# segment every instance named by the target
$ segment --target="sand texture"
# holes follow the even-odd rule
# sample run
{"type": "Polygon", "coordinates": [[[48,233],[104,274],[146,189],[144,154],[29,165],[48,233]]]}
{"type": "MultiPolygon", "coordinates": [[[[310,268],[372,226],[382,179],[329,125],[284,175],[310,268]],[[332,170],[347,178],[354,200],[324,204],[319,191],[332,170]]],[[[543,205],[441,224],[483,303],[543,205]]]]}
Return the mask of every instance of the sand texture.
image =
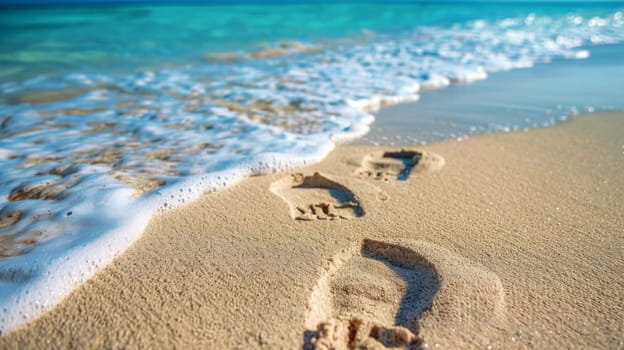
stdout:
{"type": "Polygon", "coordinates": [[[288,173],[252,177],[231,188],[203,196],[200,200],[152,219],[144,236],[117,260],[70,295],[62,304],[20,330],[0,338],[0,348],[148,348],[271,349],[375,349],[477,348],[481,349],[624,348],[624,113],[607,113],[579,117],[555,127],[516,133],[483,136],[422,147],[340,146],[324,162],[288,173]]]}

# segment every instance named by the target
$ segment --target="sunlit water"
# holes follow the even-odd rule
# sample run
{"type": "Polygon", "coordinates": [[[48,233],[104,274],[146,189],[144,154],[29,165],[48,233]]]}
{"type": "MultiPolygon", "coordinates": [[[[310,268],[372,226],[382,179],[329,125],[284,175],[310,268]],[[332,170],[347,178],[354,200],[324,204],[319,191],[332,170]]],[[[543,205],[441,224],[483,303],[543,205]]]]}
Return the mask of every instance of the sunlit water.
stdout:
{"type": "MultiPolygon", "coordinates": [[[[547,69],[549,61],[589,61],[595,47],[624,41],[624,12],[615,5],[432,5],[323,4],[311,5],[128,6],[124,7],[3,9],[0,13],[0,224],[0,330],[9,331],[40,314],[124,250],[139,236],[150,217],[156,212],[182,204],[206,192],[218,190],[251,175],[282,170],[322,160],[338,142],[364,136],[375,119],[372,114],[382,105],[418,100],[422,89],[437,89],[486,79],[492,73],[520,69],[547,69]]],[[[448,128],[449,123],[457,123],[457,113],[420,118],[421,124],[408,123],[405,116],[393,119],[400,125],[410,125],[410,142],[430,141],[486,131],[545,125],[579,109],[563,97],[560,105],[538,106],[543,112],[505,119],[499,112],[494,119],[478,112],[461,118],[462,129],[448,128]]],[[[599,103],[577,101],[584,108],[622,108],[622,100],[616,97],[599,103]]],[[[513,102],[523,105],[522,91],[513,102]]],[[[434,105],[444,108],[444,96],[434,105]]],[[[565,72],[574,80],[574,68],[565,72]]]]}
{"type": "Polygon", "coordinates": [[[418,103],[392,105],[379,111],[369,133],[353,142],[367,144],[414,145],[449,139],[461,139],[486,132],[506,132],[553,125],[581,113],[618,110],[624,110],[624,47],[624,43],[589,47],[592,56],[583,60],[560,60],[547,64],[538,64],[530,69],[502,72],[492,75],[486,80],[471,84],[455,84],[447,88],[423,92],[418,103]]]}

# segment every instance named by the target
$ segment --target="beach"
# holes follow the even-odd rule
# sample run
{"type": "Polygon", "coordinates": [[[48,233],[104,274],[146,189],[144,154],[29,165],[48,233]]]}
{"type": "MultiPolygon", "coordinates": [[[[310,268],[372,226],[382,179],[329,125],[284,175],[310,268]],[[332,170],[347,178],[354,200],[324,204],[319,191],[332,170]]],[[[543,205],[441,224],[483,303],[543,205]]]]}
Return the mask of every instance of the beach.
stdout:
{"type": "Polygon", "coordinates": [[[618,2],[549,3],[336,1],[317,3],[255,0],[232,3],[209,0],[186,2],[118,0],[0,0],[0,115],[0,348],[417,349],[440,348],[624,348],[624,253],[624,99],[624,7],[618,2]]]}
{"type": "Polygon", "coordinates": [[[234,186],[200,196],[196,201],[153,217],[144,233],[128,250],[65,298],[62,303],[24,327],[0,338],[0,348],[265,348],[269,349],[374,347],[384,344],[401,348],[624,348],[624,135],[624,113],[614,112],[578,116],[555,126],[508,133],[489,134],[415,147],[340,145],[320,163],[290,171],[247,178],[234,186]]]}

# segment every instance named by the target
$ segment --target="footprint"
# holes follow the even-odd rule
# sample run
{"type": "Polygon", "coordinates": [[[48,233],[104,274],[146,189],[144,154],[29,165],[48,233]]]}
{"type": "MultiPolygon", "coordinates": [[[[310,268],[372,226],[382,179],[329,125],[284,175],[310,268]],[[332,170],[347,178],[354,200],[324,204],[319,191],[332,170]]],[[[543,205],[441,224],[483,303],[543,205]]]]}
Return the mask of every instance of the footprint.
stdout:
{"type": "Polygon", "coordinates": [[[276,182],[271,185],[271,191],[287,202],[290,208],[290,215],[293,219],[300,220],[325,220],[348,219],[356,217],[362,217],[365,213],[360,200],[350,189],[339,183],[317,172],[310,176],[307,176],[301,173],[293,174],[289,177],[276,182]]]}
{"type": "Polygon", "coordinates": [[[400,181],[407,181],[412,173],[428,173],[438,171],[444,166],[445,162],[444,158],[432,152],[412,150],[405,150],[401,149],[400,151],[375,152],[367,155],[361,161],[360,166],[356,171],[357,174],[364,177],[373,177],[374,179],[388,181],[391,179],[396,179],[400,181]]]}
{"type": "Polygon", "coordinates": [[[424,346],[420,328],[421,321],[427,321],[430,329],[462,329],[471,322],[478,328],[489,322],[500,325],[505,321],[504,290],[498,277],[476,264],[436,245],[422,241],[406,241],[386,242],[364,240],[360,247],[344,251],[331,259],[310,295],[304,338],[304,349],[384,349],[388,348],[419,349],[424,346]]]}

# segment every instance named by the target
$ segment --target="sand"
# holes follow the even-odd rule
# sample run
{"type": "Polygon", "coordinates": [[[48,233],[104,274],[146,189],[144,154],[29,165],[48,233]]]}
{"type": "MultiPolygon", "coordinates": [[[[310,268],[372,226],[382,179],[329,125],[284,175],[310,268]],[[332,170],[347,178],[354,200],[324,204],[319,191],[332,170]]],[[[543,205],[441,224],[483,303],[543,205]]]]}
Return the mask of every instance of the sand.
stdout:
{"type": "Polygon", "coordinates": [[[324,162],[289,173],[253,177],[229,189],[209,194],[186,206],[154,218],[142,238],[112,264],[67,297],[63,303],[24,328],[0,338],[0,348],[123,348],[127,348],[296,349],[344,349],[357,347],[418,349],[423,348],[624,348],[624,113],[607,113],[579,117],[555,127],[487,136],[405,149],[379,146],[340,146],[324,162]]]}

